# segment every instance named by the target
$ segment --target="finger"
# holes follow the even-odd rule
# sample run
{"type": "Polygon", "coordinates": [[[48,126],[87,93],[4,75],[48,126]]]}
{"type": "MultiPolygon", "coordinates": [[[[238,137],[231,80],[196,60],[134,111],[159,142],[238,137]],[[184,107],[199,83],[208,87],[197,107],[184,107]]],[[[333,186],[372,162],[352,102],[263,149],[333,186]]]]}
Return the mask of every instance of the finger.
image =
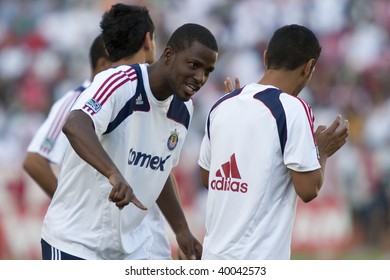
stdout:
{"type": "Polygon", "coordinates": [[[349,121],[347,120],[345,120],[342,127],[344,129],[349,130],[349,121]]]}
{"type": "Polygon", "coordinates": [[[186,258],[189,260],[196,260],[196,258],[195,251],[193,246],[189,246],[188,250],[186,254],[186,258]]]}
{"type": "Polygon", "coordinates": [[[202,254],[202,246],[198,241],[195,245],[195,249],[196,259],[199,259],[200,261],[202,254]]]}
{"type": "Polygon", "coordinates": [[[240,87],[240,82],[238,77],[236,76],[234,80],[235,85],[235,89],[239,89],[240,87]]]}
{"type": "Polygon", "coordinates": [[[187,260],[196,260],[196,258],[195,254],[188,254],[190,255],[186,255],[187,260]]]}
{"type": "Polygon", "coordinates": [[[342,116],[338,115],[333,123],[328,127],[327,131],[330,131],[328,132],[333,133],[340,125],[341,117],[342,116]]]}
{"type": "Polygon", "coordinates": [[[131,202],[136,206],[142,210],[147,210],[147,207],[146,207],[138,200],[134,194],[133,194],[130,200],[130,202],[131,202]]]}
{"type": "Polygon", "coordinates": [[[121,188],[115,192],[112,198],[112,202],[118,202],[124,200],[126,200],[126,190],[123,188],[121,188]]]}
{"type": "Polygon", "coordinates": [[[229,88],[228,83],[227,81],[224,81],[225,91],[225,93],[228,93],[229,92],[229,88]]]}
{"type": "Polygon", "coordinates": [[[117,195],[117,188],[112,188],[112,189],[109,195],[109,201],[114,202],[118,199],[116,199],[117,195]]]}
{"type": "Polygon", "coordinates": [[[316,130],[315,133],[316,134],[320,133],[326,129],[327,127],[324,125],[319,125],[316,130]]]}
{"type": "Polygon", "coordinates": [[[228,76],[224,82],[225,88],[225,92],[227,93],[232,91],[233,89],[232,90],[231,78],[229,77],[228,76]]]}
{"type": "Polygon", "coordinates": [[[348,137],[349,133],[350,132],[346,129],[342,129],[344,130],[339,131],[337,135],[338,138],[344,139],[348,137]]]}
{"type": "Polygon", "coordinates": [[[130,203],[126,200],[122,200],[115,203],[115,205],[121,210],[127,205],[130,203]]]}
{"type": "Polygon", "coordinates": [[[338,133],[338,137],[345,138],[348,136],[349,132],[349,124],[348,120],[345,120],[342,127],[340,128],[338,133]]]}

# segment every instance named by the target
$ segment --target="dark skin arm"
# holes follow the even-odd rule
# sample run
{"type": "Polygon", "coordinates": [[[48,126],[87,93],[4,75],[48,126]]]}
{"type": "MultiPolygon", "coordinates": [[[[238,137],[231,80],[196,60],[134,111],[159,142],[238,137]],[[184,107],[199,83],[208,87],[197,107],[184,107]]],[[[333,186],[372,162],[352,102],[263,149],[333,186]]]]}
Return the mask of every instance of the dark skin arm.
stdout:
{"type": "Polygon", "coordinates": [[[136,197],[132,189],[104,149],[99,141],[95,132],[92,120],[87,114],[80,110],[74,110],[76,111],[71,111],[63,128],[63,131],[67,137],[72,147],[80,157],[108,179],[112,187],[109,198],[120,210],[131,202],[141,209],[146,210],[146,209],[136,197]]]}
{"type": "Polygon", "coordinates": [[[157,198],[157,203],[161,211],[164,215],[176,236],[176,239],[181,251],[185,254],[186,259],[193,260],[201,258],[202,250],[202,246],[198,240],[194,237],[190,231],[183,211],[178,198],[177,190],[176,185],[176,181],[173,174],[171,173],[167,180],[161,193],[158,199],[157,198]]]}
{"type": "Polygon", "coordinates": [[[52,169],[48,160],[37,153],[27,152],[26,156],[23,163],[23,168],[42,189],[50,198],[52,198],[57,187],[57,178],[52,169]]]}
{"type": "Polygon", "coordinates": [[[204,168],[200,167],[201,183],[204,187],[208,189],[208,183],[209,175],[209,171],[205,170],[204,168]]]}
{"type": "Polygon", "coordinates": [[[314,135],[317,143],[320,157],[319,161],[322,168],[308,172],[298,172],[291,170],[292,178],[295,189],[298,195],[304,202],[308,202],[317,197],[323,183],[327,159],[337,151],[346,143],[346,139],[348,136],[349,125],[347,120],[342,125],[340,116],[338,116],[332,124],[327,128],[324,126],[319,126],[314,135]]]}

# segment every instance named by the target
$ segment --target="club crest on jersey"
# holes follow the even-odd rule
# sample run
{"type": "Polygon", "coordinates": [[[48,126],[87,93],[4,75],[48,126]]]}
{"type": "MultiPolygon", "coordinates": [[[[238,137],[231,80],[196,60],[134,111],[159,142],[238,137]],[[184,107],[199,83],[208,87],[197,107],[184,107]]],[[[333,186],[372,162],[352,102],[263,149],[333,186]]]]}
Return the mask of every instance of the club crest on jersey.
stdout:
{"type": "Polygon", "coordinates": [[[101,106],[99,102],[94,99],[91,99],[87,101],[85,105],[89,108],[95,113],[97,113],[101,108],[101,106]]]}
{"type": "Polygon", "coordinates": [[[167,144],[167,146],[169,150],[173,150],[177,145],[179,139],[178,134],[176,130],[175,128],[175,130],[171,132],[171,134],[168,139],[167,144]]]}

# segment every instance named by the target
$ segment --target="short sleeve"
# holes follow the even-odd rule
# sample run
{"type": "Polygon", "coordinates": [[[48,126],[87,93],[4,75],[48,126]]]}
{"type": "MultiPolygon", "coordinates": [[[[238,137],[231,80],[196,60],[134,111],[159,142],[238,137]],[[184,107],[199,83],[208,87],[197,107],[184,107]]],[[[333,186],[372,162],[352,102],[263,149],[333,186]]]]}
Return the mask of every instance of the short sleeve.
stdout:
{"type": "Polygon", "coordinates": [[[211,150],[211,145],[210,140],[207,133],[207,129],[205,129],[205,134],[202,140],[200,148],[200,153],[198,162],[199,166],[208,171],[210,170],[211,150]]]}
{"type": "Polygon", "coordinates": [[[298,172],[305,172],[315,170],[320,168],[317,151],[317,147],[315,143],[313,128],[313,115],[310,106],[300,99],[288,97],[289,101],[285,96],[281,100],[285,109],[287,126],[287,139],[284,154],[284,163],[288,168],[298,172]]]}
{"type": "Polygon", "coordinates": [[[53,105],[46,120],[44,122],[40,127],[34,136],[27,149],[28,152],[37,153],[51,162],[55,164],[61,164],[68,145],[67,137],[63,134],[62,129],[68,115],[71,107],[80,92],[71,91],[66,94],[53,105]]]}

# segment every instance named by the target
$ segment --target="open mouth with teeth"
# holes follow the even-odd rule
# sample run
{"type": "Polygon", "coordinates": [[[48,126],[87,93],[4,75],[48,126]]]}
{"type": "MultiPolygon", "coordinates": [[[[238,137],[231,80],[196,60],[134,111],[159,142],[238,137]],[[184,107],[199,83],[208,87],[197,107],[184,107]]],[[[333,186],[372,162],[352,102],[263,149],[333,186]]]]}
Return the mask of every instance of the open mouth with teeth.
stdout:
{"type": "Polygon", "coordinates": [[[200,87],[192,83],[185,83],[186,86],[192,93],[196,93],[200,88],[200,87]]]}

